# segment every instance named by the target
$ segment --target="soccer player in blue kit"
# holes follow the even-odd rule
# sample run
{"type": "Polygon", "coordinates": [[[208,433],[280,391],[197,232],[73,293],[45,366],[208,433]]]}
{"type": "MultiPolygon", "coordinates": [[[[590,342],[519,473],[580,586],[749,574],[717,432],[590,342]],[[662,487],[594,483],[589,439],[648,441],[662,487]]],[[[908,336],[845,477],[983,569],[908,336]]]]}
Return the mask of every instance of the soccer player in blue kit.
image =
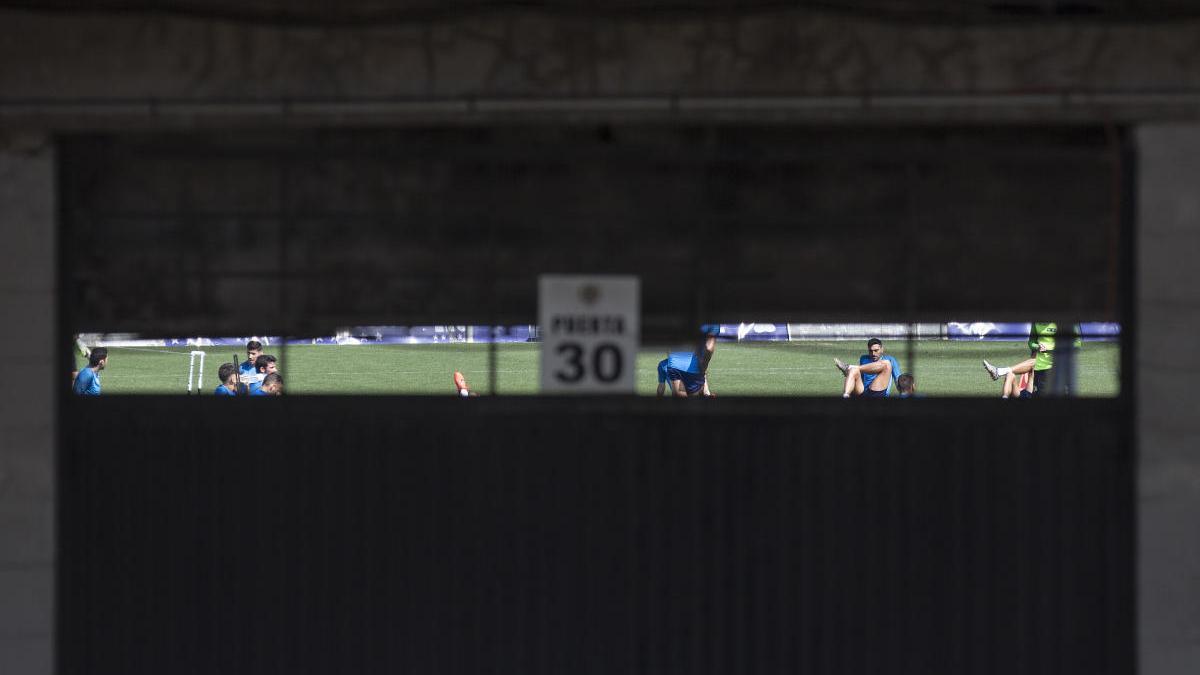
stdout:
{"type": "Polygon", "coordinates": [[[696,350],[692,352],[670,352],[668,358],[658,363],[659,397],[664,394],[665,387],[669,383],[672,395],[680,397],[709,396],[713,395],[708,386],[707,377],[707,369],[715,348],[716,337],[719,327],[715,325],[701,326],[702,336],[696,350]]]}
{"type": "MultiPolygon", "coordinates": [[[[262,383],[269,374],[277,373],[277,360],[274,355],[264,354],[260,354],[255,361],[255,368],[257,380],[248,382],[248,394],[257,396],[256,392],[261,389],[262,383]]],[[[245,381],[245,375],[242,380],[245,381]]]]}
{"type": "Polygon", "coordinates": [[[902,373],[899,363],[894,357],[884,354],[882,341],[877,338],[873,338],[868,341],[868,354],[861,355],[859,365],[848,365],[835,357],[834,362],[845,378],[843,397],[859,396],[867,398],[878,398],[887,397],[895,381],[902,373]]]}
{"type": "Polygon", "coordinates": [[[91,396],[100,395],[101,391],[101,383],[98,371],[105,369],[107,362],[107,349],[102,346],[91,350],[89,354],[89,365],[78,372],[71,389],[77,395],[91,396]]]}
{"type": "Polygon", "coordinates": [[[244,394],[248,393],[248,385],[252,383],[261,383],[262,376],[257,369],[256,364],[257,360],[262,354],[262,343],[257,340],[250,340],[246,346],[247,360],[238,366],[239,374],[239,380],[242,390],[240,393],[244,394]]]}
{"type": "Polygon", "coordinates": [[[283,383],[282,378],[277,372],[273,372],[266,375],[260,385],[256,388],[252,387],[250,396],[278,396],[282,394],[283,383]]]}
{"type": "Polygon", "coordinates": [[[214,389],[214,395],[221,396],[235,396],[238,394],[237,387],[237,379],[235,375],[237,372],[237,367],[232,363],[225,363],[220,366],[218,370],[218,379],[222,382],[214,389]]]}

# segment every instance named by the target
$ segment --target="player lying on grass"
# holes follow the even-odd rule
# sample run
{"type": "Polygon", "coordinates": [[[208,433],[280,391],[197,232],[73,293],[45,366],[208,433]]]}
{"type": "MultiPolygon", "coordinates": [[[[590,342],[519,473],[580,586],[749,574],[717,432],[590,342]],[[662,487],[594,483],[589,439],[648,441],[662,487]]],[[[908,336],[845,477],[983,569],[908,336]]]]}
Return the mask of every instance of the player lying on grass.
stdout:
{"type": "Polygon", "coordinates": [[[214,395],[221,396],[236,396],[238,388],[238,368],[232,363],[223,363],[218,370],[218,378],[221,383],[214,389],[214,395]]]}
{"type": "Polygon", "coordinates": [[[281,376],[277,372],[273,372],[266,375],[261,383],[258,384],[257,388],[253,388],[250,394],[252,396],[278,396],[283,394],[283,381],[281,376]]]}
{"type": "Polygon", "coordinates": [[[895,380],[902,374],[899,363],[894,357],[885,354],[881,339],[872,338],[867,343],[868,353],[861,356],[859,365],[847,365],[839,359],[834,359],[835,364],[845,377],[842,398],[859,397],[872,398],[888,396],[895,380]]]}
{"type": "Polygon", "coordinates": [[[905,373],[896,378],[896,384],[900,398],[914,398],[920,396],[916,393],[915,384],[915,379],[912,374],[905,373]]]}
{"type": "Polygon", "coordinates": [[[277,373],[277,360],[275,356],[267,354],[260,354],[255,361],[255,372],[256,380],[248,382],[248,393],[253,396],[261,387],[263,382],[268,375],[277,373]]]}
{"type": "Polygon", "coordinates": [[[658,394],[663,395],[666,386],[669,382],[671,395],[678,397],[714,396],[707,383],[707,370],[715,349],[716,336],[720,326],[704,324],[701,328],[701,333],[696,349],[691,352],[670,352],[668,357],[658,364],[659,383],[658,394]]]}
{"type": "Polygon", "coordinates": [[[74,380],[72,391],[77,395],[93,396],[101,394],[101,385],[99,371],[104,370],[107,364],[107,349],[103,347],[97,347],[89,352],[89,365],[78,372],[74,380]]]}

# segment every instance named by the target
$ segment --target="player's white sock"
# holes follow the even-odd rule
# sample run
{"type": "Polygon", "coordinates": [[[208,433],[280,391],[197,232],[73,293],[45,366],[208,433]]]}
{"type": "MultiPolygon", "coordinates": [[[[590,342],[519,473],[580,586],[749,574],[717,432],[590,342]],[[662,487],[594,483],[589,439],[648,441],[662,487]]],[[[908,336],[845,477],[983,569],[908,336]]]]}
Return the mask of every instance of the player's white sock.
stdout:
{"type": "Polygon", "coordinates": [[[999,376],[1004,376],[1011,372],[1011,367],[996,367],[996,371],[999,376]]]}
{"type": "Polygon", "coordinates": [[[842,398],[846,399],[850,398],[850,395],[846,393],[843,393],[842,398]]]}

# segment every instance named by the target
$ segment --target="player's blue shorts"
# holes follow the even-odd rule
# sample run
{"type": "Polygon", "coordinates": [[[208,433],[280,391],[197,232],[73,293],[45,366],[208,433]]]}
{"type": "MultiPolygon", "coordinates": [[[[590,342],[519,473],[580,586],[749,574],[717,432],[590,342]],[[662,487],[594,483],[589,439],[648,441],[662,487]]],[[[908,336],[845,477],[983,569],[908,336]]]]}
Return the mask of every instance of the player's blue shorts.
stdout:
{"type": "Polygon", "coordinates": [[[668,368],[668,375],[671,381],[678,380],[682,382],[687,393],[692,394],[699,393],[703,388],[705,379],[703,375],[698,373],[687,373],[674,368],[668,368]]]}
{"type": "Polygon", "coordinates": [[[665,383],[669,380],[668,367],[668,359],[664,359],[658,363],[657,369],[658,383],[665,383]]]}
{"type": "Polygon", "coordinates": [[[888,392],[886,389],[877,391],[866,388],[860,396],[864,398],[887,398],[888,392]]]}

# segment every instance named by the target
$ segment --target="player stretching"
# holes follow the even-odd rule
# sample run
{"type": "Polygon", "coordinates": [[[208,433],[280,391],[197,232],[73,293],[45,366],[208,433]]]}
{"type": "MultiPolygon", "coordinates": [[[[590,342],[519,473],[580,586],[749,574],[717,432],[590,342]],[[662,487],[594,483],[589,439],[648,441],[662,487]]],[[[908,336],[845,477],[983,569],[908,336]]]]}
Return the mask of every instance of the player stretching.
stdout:
{"type": "Polygon", "coordinates": [[[1028,398],[1032,396],[1033,379],[1032,375],[1038,352],[1034,348],[1030,358],[1011,366],[999,367],[990,364],[987,360],[983,360],[984,367],[993,381],[1004,378],[1002,389],[1002,398],[1006,399],[1012,397],[1028,398]]]}
{"type": "Polygon", "coordinates": [[[454,371],[453,376],[453,381],[457,392],[460,397],[465,397],[478,396],[478,394],[470,390],[464,375],[459,371],[454,371]]]}
{"type": "MultiPolygon", "coordinates": [[[[1033,322],[1027,342],[1031,352],[1031,357],[1013,366],[997,367],[984,360],[985,369],[994,381],[1005,376],[1003,398],[1008,398],[1012,395],[1019,395],[1023,398],[1028,397],[1023,393],[1017,392],[1031,391],[1031,396],[1041,396],[1048,385],[1054,362],[1053,356],[1056,345],[1057,324],[1053,322],[1033,322]],[[1012,383],[1016,375],[1025,376],[1032,373],[1032,382],[1022,386],[1012,383]]],[[[1074,324],[1073,328],[1075,336],[1074,348],[1082,347],[1081,328],[1079,324],[1074,324]]],[[[1070,391],[1064,387],[1064,392],[1069,395],[1070,391]]]]}
{"type": "MultiPolygon", "coordinates": [[[[659,362],[657,368],[658,381],[657,396],[661,397],[666,394],[671,379],[670,375],[671,363],[675,363],[677,371],[680,364],[686,369],[690,368],[694,358],[694,352],[671,352],[667,358],[659,362]]],[[[708,385],[707,377],[705,375],[700,395],[708,397],[714,396],[708,385]]],[[[673,384],[671,390],[672,396],[676,394],[673,384]]]]}
{"type": "Polygon", "coordinates": [[[707,381],[707,370],[715,349],[716,337],[720,326],[704,324],[701,328],[701,338],[695,352],[671,352],[664,361],[659,363],[659,396],[663,393],[665,385],[669,382],[672,395],[678,397],[713,396],[707,381]],[[665,371],[666,380],[662,379],[665,371]]]}
{"type": "Polygon", "coordinates": [[[89,365],[77,373],[74,381],[72,390],[76,395],[93,396],[101,394],[101,383],[98,371],[105,370],[107,363],[107,349],[102,346],[91,350],[88,357],[89,365]]]}
{"type": "Polygon", "coordinates": [[[880,398],[888,396],[895,380],[902,374],[899,363],[894,357],[884,354],[882,342],[879,338],[871,338],[867,343],[868,353],[861,356],[859,365],[848,365],[835,357],[834,362],[845,378],[842,398],[859,397],[867,398],[880,398]]]}

